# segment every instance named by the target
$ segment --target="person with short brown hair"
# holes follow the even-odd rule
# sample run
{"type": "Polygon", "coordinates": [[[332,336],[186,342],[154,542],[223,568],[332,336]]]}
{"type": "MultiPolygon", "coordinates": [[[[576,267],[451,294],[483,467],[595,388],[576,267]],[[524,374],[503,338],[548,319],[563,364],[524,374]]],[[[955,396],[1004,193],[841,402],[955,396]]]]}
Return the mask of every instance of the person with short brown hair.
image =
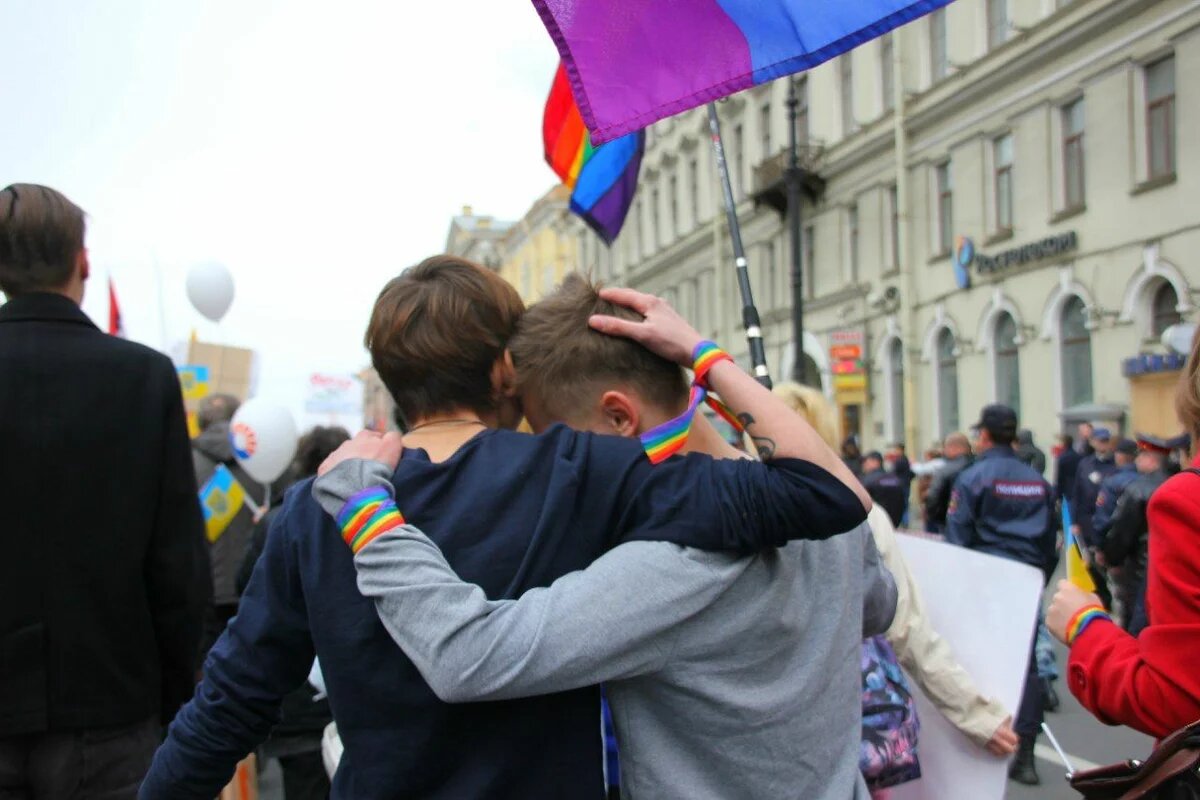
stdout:
{"type": "MultiPolygon", "coordinates": [[[[398,404],[405,426],[404,457],[375,490],[404,492],[404,516],[428,531],[461,575],[496,597],[515,597],[584,567],[621,542],[638,539],[667,541],[713,550],[754,551],[800,537],[826,538],[854,527],[866,517],[866,504],[841,478],[834,454],[805,448],[815,434],[713,349],[710,375],[731,406],[754,417],[751,432],[778,457],[770,463],[716,461],[696,454],[652,464],[638,440],[578,433],[558,425],[537,437],[514,432],[521,408],[509,345],[522,309],[515,292],[489,270],[451,255],[426,260],[389,283],[379,295],[366,336],[373,362],[398,404]]],[[[351,551],[340,540],[343,532],[302,485],[289,494],[233,620],[211,650],[197,696],[181,711],[142,788],[142,798],[209,800],[230,777],[236,761],[268,735],[283,696],[305,679],[314,651],[319,656],[346,755],[333,779],[332,798],[379,798],[571,798],[602,793],[599,689],[591,687],[513,702],[456,706],[443,705],[388,635],[372,605],[357,589],[351,551]]],[[[342,522],[372,534],[397,521],[381,502],[372,501],[342,522]]],[[[671,352],[679,364],[704,342],[689,341],[671,352]]]]}
{"type": "Polygon", "coordinates": [[[438,255],[426,259],[388,282],[375,302],[365,338],[375,369],[396,402],[397,418],[409,430],[417,421],[453,408],[481,414],[495,414],[497,427],[513,429],[520,420],[520,409],[510,388],[511,372],[504,369],[504,352],[525,308],[516,290],[496,273],[453,255],[438,255]]]}
{"type": "Polygon", "coordinates": [[[80,308],[89,271],[82,210],[53,188],[16,183],[0,190],[0,287],[9,299],[0,309],[0,503],[4,510],[0,547],[0,735],[0,797],[65,800],[102,797],[123,800],[134,798],[165,725],[194,690],[202,617],[211,590],[202,518],[192,471],[181,390],[172,361],[147,347],[102,333],[80,308]]]}
{"type": "Polygon", "coordinates": [[[66,294],[78,303],[82,302],[84,281],[88,278],[90,270],[84,245],[85,213],[62,194],[48,187],[31,184],[13,184],[0,191],[0,290],[11,298],[32,292],[57,292],[66,294]]]}
{"type": "Polygon", "coordinates": [[[628,320],[641,319],[634,311],[602,298],[597,289],[579,274],[572,274],[524,315],[509,346],[527,419],[536,431],[548,427],[546,420],[561,421],[575,428],[587,429],[597,416],[605,413],[602,389],[631,387],[647,402],[676,417],[687,406],[687,381],[681,368],[645,348],[618,337],[599,335],[588,326],[590,316],[601,314],[628,320]]]}

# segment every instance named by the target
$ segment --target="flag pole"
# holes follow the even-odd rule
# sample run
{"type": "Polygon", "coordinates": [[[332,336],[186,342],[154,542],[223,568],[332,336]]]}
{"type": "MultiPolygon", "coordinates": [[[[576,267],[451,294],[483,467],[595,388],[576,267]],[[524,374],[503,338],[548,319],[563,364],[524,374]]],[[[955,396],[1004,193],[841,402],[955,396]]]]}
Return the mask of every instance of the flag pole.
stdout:
{"type": "Polygon", "coordinates": [[[759,314],[754,303],[745,254],[740,232],[730,177],[724,153],[719,121],[715,104],[710,102],[708,106],[708,118],[715,160],[723,191],[725,209],[733,247],[736,272],[742,303],[742,319],[749,346],[754,377],[769,390],[772,386],[766,359],[759,314]]]}

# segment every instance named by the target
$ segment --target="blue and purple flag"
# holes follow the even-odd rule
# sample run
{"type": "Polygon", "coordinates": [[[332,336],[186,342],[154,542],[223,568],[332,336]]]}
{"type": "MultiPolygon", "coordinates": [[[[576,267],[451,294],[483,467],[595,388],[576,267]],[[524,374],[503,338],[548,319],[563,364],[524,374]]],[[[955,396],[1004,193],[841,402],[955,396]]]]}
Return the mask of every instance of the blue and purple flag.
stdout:
{"type": "Polygon", "coordinates": [[[658,120],[782,76],[812,68],[905,23],[949,4],[948,0],[680,0],[533,0],[561,55],[579,110],[595,145],[641,129],[658,120]]]}

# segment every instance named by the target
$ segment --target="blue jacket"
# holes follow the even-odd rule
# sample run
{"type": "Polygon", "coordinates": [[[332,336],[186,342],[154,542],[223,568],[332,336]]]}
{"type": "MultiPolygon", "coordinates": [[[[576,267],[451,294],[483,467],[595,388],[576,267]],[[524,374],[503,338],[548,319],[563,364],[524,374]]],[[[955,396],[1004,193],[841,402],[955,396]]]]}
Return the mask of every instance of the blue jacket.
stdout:
{"type": "Polygon", "coordinates": [[[1099,547],[1099,540],[1095,537],[1093,519],[1102,481],[1116,471],[1117,467],[1111,454],[1102,459],[1097,453],[1083,457],[1078,468],[1071,499],[1072,522],[1080,526],[1080,539],[1090,547],[1099,547]]]}
{"type": "Polygon", "coordinates": [[[1102,544],[1108,531],[1112,524],[1112,520],[1118,501],[1125,490],[1138,476],[1136,466],[1131,463],[1119,467],[1102,481],[1096,503],[1092,521],[1093,535],[1098,546],[1102,544]]]}
{"type": "Polygon", "coordinates": [[[974,464],[959,476],[952,491],[945,541],[971,549],[1022,562],[1043,570],[1048,580],[1057,563],[1057,537],[1053,490],[1045,479],[1033,469],[1020,461],[1011,447],[995,446],[980,455],[974,464]]]}
{"type": "MultiPolygon", "coordinates": [[[[311,481],[291,490],[233,620],[210,652],[196,697],[177,715],[140,791],[142,800],[212,800],[232,774],[236,762],[262,742],[278,719],[282,697],[305,680],[315,652],[320,657],[331,705],[346,750],[330,792],[333,800],[601,797],[603,789],[599,691],[596,687],[514,701],[451,705],[440,702],[383,627],[371,602],[358,592],[352,557],[335,524],[311,497],[311,481]]],[[[794,538],[821,538],[858,526],[867,514],[853,493],[829,474],[807,462],[780,458],[768,465],[747,461],[718,461],[694,455],[651,466],[637,440],[580,434],[558,426],[538,437],[500,430],[481,432],[444,463],[431,463],[422,451],[406,450],[393,480],[402,514],[432,538],[462,578],[481,586],[490,598],[513,598],[588,565],[610,547],[629,539],[656,539],[712,549],[755,550],[794,538]]]]}

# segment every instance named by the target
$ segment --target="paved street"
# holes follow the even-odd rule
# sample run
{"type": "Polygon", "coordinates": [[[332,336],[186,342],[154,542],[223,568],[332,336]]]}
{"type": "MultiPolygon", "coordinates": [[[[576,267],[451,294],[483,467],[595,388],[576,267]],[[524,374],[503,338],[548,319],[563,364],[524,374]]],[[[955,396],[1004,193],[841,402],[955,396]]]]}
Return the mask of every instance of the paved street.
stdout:
{"type": "MultiPolygon", "coordinates": [[[[1092,765],[1104,765],[1128,758],[1143,758],[1153,745],[1154,740],[1125,728],[1113,728],[1099,724],[1065,689],[1065,675],[1056,685],[1062,705],[1058,712],[1046,715],[1046,721],[1077,769],[1085,769],[1092,765]]],[[[1043,784],[1038,787],[1026,787],[1010,782],[1007,797],[1011,800],[1078,800],[1079,795],[1069,789],[1063,777],[1065,771],[1045,736],[1039,738],[1039,753],[1038,770],[1043,784]]],[[[1058,649],[1060,670],[1065,671],[1066,651],[1061,645],[1058,649]]]]}

